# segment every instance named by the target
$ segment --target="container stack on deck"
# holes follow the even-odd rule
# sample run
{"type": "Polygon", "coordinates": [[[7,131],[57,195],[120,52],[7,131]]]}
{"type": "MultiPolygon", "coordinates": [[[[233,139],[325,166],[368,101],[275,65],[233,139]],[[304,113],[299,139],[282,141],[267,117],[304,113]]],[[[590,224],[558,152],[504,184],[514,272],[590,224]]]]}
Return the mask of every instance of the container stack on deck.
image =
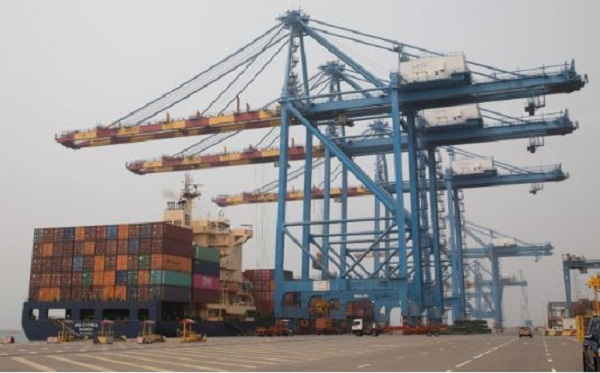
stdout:
{"type": "Polygon", "coordinates": [[[220,254],[218,250],[199,246],[194,246],[193,251],[193,262],[192,297],[192,301],[197,303],[214,302],[219,301],[220,295],[220,254]]]}
{"type": "Polygon", "coordinates": [[[151,223],[79,227],[71,228],[42,228],[34,230],[34,238],[29,295],[30,300],[46,302],[55,301],[106,301],[155,300],[170,302],[206,302],[218,299],[219,285],[219,254],[217,250],[202,248],[192,248],[192,230],[164,223],[151,223]]]}
{"type": "MultiPolygon", "coordinates": [[[[244,278],[252,284],[251,291],[257,311],[265,313],[274,311],[274,269],[253,269],[244,271],[244,278]]],[[[296,293],[289,293],[284,296],[284,303],[294,303],[296,300],[296,293]]],[[[287,280],[293,280],[293,271],[284,271],[284,278],[287,280]]]]}

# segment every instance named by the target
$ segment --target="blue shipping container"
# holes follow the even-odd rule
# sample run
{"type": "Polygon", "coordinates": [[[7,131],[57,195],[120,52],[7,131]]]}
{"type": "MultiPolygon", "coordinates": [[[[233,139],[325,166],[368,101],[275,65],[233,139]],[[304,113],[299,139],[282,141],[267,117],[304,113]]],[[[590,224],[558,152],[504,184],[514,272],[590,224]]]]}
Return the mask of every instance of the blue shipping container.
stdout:
{"type": "Polygon", "coordinates": [[[112,226],[108,226],[108,239],[117,239],[118,237],[118,226],[116,225],[110,225],[112,226]]]}
{"type": "Polygon", "coordinates": [[[137,254],[138,252],[139,246],[139,242],[137,238],[133,238],[129,240],[129,253],[132,254],[137,254]]]}
{"type": "Polygon", "coordinates": [[[127,271],[122,270],[120,271],[116,271],[116,284],[119,285],[127,285],[127,271]]]}
{"type": "Polygon", "coordinates": [[[220,276],[220,263],[210,262],[195,259],[193,262],[193,274],[202,274],[210,276],[220,276]]]}
{"type": "Polygon", "coordinates": [[[83,271],[83,257],[81,256],[74,256],[73,259],[73,271],[83,271]]]}

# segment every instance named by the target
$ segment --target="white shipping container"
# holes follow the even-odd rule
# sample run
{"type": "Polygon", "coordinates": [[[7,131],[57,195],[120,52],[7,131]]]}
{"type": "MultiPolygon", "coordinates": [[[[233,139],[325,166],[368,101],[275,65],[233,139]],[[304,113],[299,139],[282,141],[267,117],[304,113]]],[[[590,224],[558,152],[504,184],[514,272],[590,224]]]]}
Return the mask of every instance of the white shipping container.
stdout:
{"type": "Polygon", "coordinates": [[[492,238],[492,245],[495,247],[506,247],[515,246],[516,244],[515,240],[514,238],[502,237],[492,238]]]}
{"type": "Polygon", "coordinates": [[[490,157],[486,158],[477,158],[467,159],[456,161],[451,162],[451,168],[454,175],[460,175],[481,174],[495,171],[494,163],[493,162],[493,158],[490,157]]]}
{"type": "Polygon", "coordinates": [[[432,109],[423,111],[423,118],[427,121],[429,126],[438,126],[464,124],[469,119],[481,119],[479,108],[477,104],[469,104],[460,106],[444,108],[432,109]]]}
{"type": "Polygon", "coordinates": [[[434,80],[449,79],[454,73],[463,73],[467,71],[464,55],[456,55],[454,56],[446,56],[424,57],[419,58],[400,63],[399,70],[402,81],[408,83],[428,81],[434,80]]]}

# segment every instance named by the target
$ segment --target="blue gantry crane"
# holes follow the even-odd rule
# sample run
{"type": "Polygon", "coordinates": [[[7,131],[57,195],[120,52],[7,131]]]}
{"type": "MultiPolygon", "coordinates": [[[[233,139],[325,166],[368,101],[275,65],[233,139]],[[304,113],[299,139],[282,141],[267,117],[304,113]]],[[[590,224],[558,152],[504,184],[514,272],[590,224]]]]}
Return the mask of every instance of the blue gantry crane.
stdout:
{"type": "Polygon", "coordinates": [[[600,269],[600,260],[590,259],[586,259],[585,257],[571,254],[564,254],[562,257],[563,269],[566,297],[566,308],[568,317],[573,317],[572,291],[571,290],[571,270],[577,270],[581,273],[587,273],[589,269],[600,269]]]}
{"type": "MultiPolygon", "coordinates": [[[[543,136],[568,134],[577,128],[566,113],[536,118],[536,111],[546,105],[546,95],[576,92],[585,86],[587,78],[576,72],[574,62],[528,70],[511,71],[468,60],[461,55],[444,55],[434,51],[314,19],[299,11],[290,11],[280,17],[276,25],[237,51],[168,92],[106,126],[86,131],[73,131],[56,137],[59,143],[74,148],[213,134],[211,138],[197,145],[203,150],[232,136],[220,134],[273,127],[279,127],[277,214],[275,234],[275,317],[303,316],[313,296],[339,300],[342,305],[357,298],[370,298],[376,308],[399,308],[407,324],[418,324],[425,318],[434,323],[442,320],[445,307],[443,289],[445,267],[452,268],[452,282],[458,290],[463,282],[462,244],[456,234],[462,220],[456,212],[456,197],[460,189],[564,177],[561,167],[516,175],[485,174],[474,177],[463,170],[460,176],[440,173],[439,149],[446,146],[522,138],[529,138],[528,151],[542,145],[543,136]],[[489,111],[484,113],[498,122],[497,126],[485,126],[483,120],[449,120],[433,126],[424,119],[426,111],[516,99],[527,100],[526,111],[533,117],[517,120],[489,111]],[[256,111],[225,113],[228,109],[281,53],[284,59],[283,87],[274,110],[267,104],[256,111]],[[301,217],[292,217],[287,208],[290,150],[290,131],[294,127],[304,134],[304,173],[301,217]],[[223,89],[203,110],[184,120],[148,121],[184,100],[225,79],[230,79],[223,89]],[[376,74],[344,50],[343,43],[357,44],[395,62],[399,70],[384,76],[376,74]],[[349,208],[349,176],[361,183],[376,199],[374,211],[349,208]],[[319,220],[311,213],[315,162],[323,163],[323,211],[319,220]],[[331,201],[332,164],[340,163],[342,191],[338,211],[333,211],[331,201]],[[450,240],[448,251],[442,239],[444,212],[440,205],[443,186],[449,191],[450,240]],[[292,250],[299,250],[300,279],[284,280],[284,268],[292,250]],[[335,63],[321,63],[316,74],[309,74],[312,47],[322,48],[335,63]],[[284,307],[282,301],[285,293],[300,292],[300,308],[284,307]],[[371,127],[377,134],[360,132],[375,120],[387,120],[391,123],[390,131],[371,127]],[[355,158],[375,154],[375,178],[355,158]],[[319,262],[321,275],[319,279],[310,278],[310,262],[319,262]],[[317,161],[317,141],[322,160],[317,161]],[[392,159],[388,165],[384,153],[392,159]],[[406,191],[409,197],[406,203],[403,196],[406,191]],[[207,116],[214,109],[218,115],[207,116]]],[[[167,163],[166,171],[179,170],[184,153],[154,163],[167,163]]],[[[458,304],[455,315],[464,314],[464,305],[458,304]]],[[[491,257],[502,255],[492,248],[491,257]]]]}

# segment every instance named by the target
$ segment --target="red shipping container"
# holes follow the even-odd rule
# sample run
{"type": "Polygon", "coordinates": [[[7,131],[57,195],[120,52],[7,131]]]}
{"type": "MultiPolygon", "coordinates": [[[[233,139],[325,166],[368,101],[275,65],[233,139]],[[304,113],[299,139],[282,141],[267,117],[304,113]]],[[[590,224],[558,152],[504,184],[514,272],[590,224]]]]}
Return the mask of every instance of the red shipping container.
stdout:
{"type": "Polygon", "coordinates": [[[129,225],[129,237],[132,238],[138,238],[140,235],[140,225],[138,224],[133,224],[129,225]]]}
{"type": "Polygon", "coordinates": [[[136,255],[129,255],[128,258],[127,269],[130,270],[137,270],[138,268],[138,256],[136,255]]]}
{"type": "Polygon", "coordinates": [[[33,246],[32,257],[36,258],[37,257],[41,257],[42,255],[42,245],[44,244],[38,243],[34,243],[33,246]]]}
{"type": "Polygon", "coordinates": [[[102,289],[102,297],[101,299],[106,301],[109,300],[114,300],[115,298],[115,286],[104,286],[102,289]]]}
{"type": "Polygon", "coordinates": [[[72,257],[74,254],[74,243],[72,242],[63,242],[63,257],[72,257]]]}
{"type": "Polygon", "coordinates": [[[106,255],[116,255],[117,253],[117,249],[118,243],[117,245],[117,240],[108,240],[107,243],[107,250],[106,255]]]}
{"type": "Polygon", "coordinates": [[[64,257],[63,255],[62,262],[62,271],[65,272],[70,272],[72,271],[73,263],[73,258],[71,257],[64,257]]]}
{"type": "Polygon", "coordinates": [[[56,272],[57,273],[61,272],[62,268],[62,258],[60,257],[52,257],[52,272],[56,272]]]}
{"type": "Polygon", "coordinates": [[[33,273],[30,276],[30,287],[40,287],[41,285],[41,279],[42,275],[41,274],[33,273]]]}
{"type": "Polygon", "coordinates": [[[74,256],[82,256],[84,251],[84,246],[85,248],[84,242],[75,242],[74,245],[74,256]]]}
{"type": "Polygon", "coordinates": [[[88,227],[84,227],[84,236],[85,240],[93,240],[96,238],[95,235],[95,227],[90,226],[88,227]]]}
{"type": "Polygon", "coordinates": [[[220,291],[218,290],[192,289],[192,301],[194,302],[201,303],[214,302],[218,302],[220,298],[220,291]]]}
{"type": "Polygon", "coordinates": [[[45,257],[41,259],[41,272],[44,273],[51,273],[52,271],[52,258],[50,257],[45,257]]]}
{"type": "Polygon", "coordinates": [[[112,271],[116,270],[116,265],[117,259],[116,255],[112,255],[110,256],[106,256],[105,259],[105,267],[104,269],[108,271],[108,270],[112,270],[112,271]]]}
{"type": "Polygon", "coordinates": [[[152,239],[150,238],[141,238],[139,241],[139,253],[142,254],[147,254],[151,253],[152,245],[152,239]]]}
{"type": "Polygon", "coordinates": [[[103,286],[94,286],[93,288],[92,286],[91,299],[96,300],[101,300],[102,296],[103,288],[103,286]]]}
{"type": "Polygon", "coordinates": [[[49,273],[44,273],[41,275],[41,279],[40,286],[43,287],[50,287],[52,283],[51,282],[51,274],[49,273]]]}
{"type": "Polygon", "coordinates": [[[84,255],[94,255],[95,253],[95,241],[85,241],[84,245],[83,254],[84,255]]]}
{"type": "Polygon", "coordinates": [[[98,255],[107,255],[107,242],[104,240],[98,240],[97,242],[96,240],[95,254],[98,255]]]}
{"type": "Polygon", "coordinates": [[[33,259],[32,257],[31,272],[32,273],[41,273],[42,271],[42,258],[38,258],[34,257],[33,259]]]}
{"type": "Polygon", "coordinates": [[[197,289],[216,290],[220,290],[220,284],[219,277],[202,275],[203,274],[193,274],[193,288],[197,289]]]}
{"type": "Polygon", "coordinates": [[[81,300],[83,299],[82,288],[79,286],[72,286],[71,289],[71,299],[74,300],[81,300]]]}
{"type": "Polygon", "coordinates": [[[73,272],[72,275],[72,286],[81,286],[82,284],[82,272],[73,272]]]}
{"type": "Polygon", "coordinates": [[[95,227],[95,233],[96,239],[106,239],[108,235],[108,231],[107,226],[99,226],[95,227]]]}
{"type": "Polygon", "coordinates": [[[60,280],[61,286],[66,286],[70,287],[72,284],[72,277],[71,273],[62,273],[61,276],[61,282],[60,280]]]}
{"type": "Polygon", "coordinates": [[[129,250],[128,251],[128,246],[129,240],[127,239],[118,240],[117,253],[119,255],[127,255],[129,250]]]}
{"type": "Polygon", "coordinates": [[[63,246],[62,242],[54,242],[53,245],[52,256],[56,257],[60,257],[63,256],[63,246]]]}

